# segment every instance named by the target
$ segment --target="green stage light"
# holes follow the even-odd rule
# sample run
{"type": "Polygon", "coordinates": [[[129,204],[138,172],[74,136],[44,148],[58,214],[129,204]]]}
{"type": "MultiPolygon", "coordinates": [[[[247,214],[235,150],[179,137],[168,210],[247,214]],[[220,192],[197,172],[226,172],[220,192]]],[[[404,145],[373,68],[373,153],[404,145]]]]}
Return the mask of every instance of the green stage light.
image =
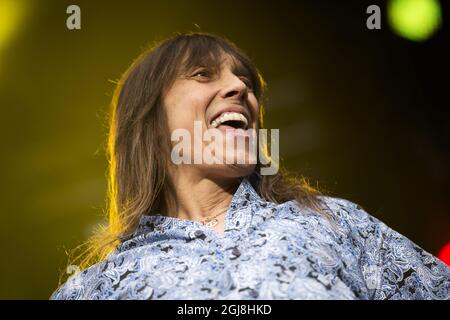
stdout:
{"type": "Polygon", "coordinates": [[[441,6],[438,0],[391,0],[388,5],[388,21],[393,31],[397,34],[407,39],[414,41],[424,41],[431,37],[436,30],[438,30],[442,22],[441,6]]]}

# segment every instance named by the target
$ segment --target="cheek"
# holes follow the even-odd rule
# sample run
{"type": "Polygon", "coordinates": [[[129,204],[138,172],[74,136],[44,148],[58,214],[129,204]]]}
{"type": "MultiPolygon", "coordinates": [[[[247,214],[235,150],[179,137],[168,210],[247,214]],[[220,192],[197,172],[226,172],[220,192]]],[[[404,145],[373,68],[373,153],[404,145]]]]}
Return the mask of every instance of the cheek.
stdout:
{"type": "Polygon", "coordinates": [[[169,127],[171,131],[178,128],[184,128],[193,133],[194,123],[195,120],[203,120],[205,112],[206,99],[202,99],[201,95],[189,90],[181,90],[175,95],[166,100],[166,109],[169,127]]]}
{"type": "Polygon", "coordinates": [[[253,122],[257,124],[258,123],[259,115],[260,110],[258,102],[256,99],[257,98],[252,98],[250,101],[253,122]]]}
{"type": "Polygon", "coordinates": [[[174,129],[179,128],[183,128],[193,132],[194,124],[195,120],[201,121],[204,128],[206,130],[205,117],[206,110],[209,102],[209,97],[202,92],[189,91],[191,92],[186,92],[172,100],[172,103],[167,105],[167,113],[169,121],[169,128],[174,129]]]}
{"type": "Polygon", "coordinates": [[[193,125],[193,115],[191,111],[187,108],[181,109],[174,108],[167,112],[168,118],[168,125],[170,130],[172,131],[176,129],[186,129],[190,131],[193,125]]]}

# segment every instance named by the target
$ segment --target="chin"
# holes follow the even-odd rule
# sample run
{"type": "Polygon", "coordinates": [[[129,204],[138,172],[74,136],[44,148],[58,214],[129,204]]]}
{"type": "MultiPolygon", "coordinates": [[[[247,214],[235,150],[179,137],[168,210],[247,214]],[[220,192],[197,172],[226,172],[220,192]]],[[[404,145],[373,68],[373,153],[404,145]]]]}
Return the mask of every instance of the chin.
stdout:
{"type": "Polygon", "coordinates": [[[240,178],[245,177],[253,173],[255,169],[256,165],[254,164],[227,164],[225,165],[215,166],[215,168],[211,168],[213,172],[213,175],[217,177],[228,178],[240,178]]]}

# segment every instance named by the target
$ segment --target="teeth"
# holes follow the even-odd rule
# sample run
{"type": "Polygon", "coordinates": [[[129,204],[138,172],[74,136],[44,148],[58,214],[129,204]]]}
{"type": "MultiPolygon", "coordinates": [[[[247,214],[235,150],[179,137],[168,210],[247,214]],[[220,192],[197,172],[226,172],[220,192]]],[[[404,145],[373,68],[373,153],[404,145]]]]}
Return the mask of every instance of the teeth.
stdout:
{"type": "Polygon", "coordinates": [[[225,113],[224,113],[216,119],[211,123],[212,127],[216,128],[226,121],[232,121],[230,120],[240,121],[244,123],[245,123],[245,128],[247,128],[248,124],[248,122],[246,118],[243,114],[234,112],[227,112],[225,113]]]}

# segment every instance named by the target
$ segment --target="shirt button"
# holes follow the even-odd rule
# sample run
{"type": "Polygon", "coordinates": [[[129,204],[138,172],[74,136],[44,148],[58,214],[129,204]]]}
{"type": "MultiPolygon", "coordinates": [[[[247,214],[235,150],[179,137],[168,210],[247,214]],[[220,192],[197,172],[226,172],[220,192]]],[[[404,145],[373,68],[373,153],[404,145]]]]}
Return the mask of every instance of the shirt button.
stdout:
{"type": "Polygon", "coordinates": [[[200,237],[203,233],[203,231],[201,230],[196,230],[194,233],[194,234],[196,237],[200,237]]]}
{"type": "Polygon", "coordinates": [[[241,253],[240,250],[236,247],[234,248],[233,248],[231,253],[235,256],[238,257],[242,254],[241,253]]]}
{"type": "Polygon", "coordinates": [[[197,230],[194,232],[194,236],[198,238],[205,239],[206,237],[206,236],[202,230],[197,230]]]}

